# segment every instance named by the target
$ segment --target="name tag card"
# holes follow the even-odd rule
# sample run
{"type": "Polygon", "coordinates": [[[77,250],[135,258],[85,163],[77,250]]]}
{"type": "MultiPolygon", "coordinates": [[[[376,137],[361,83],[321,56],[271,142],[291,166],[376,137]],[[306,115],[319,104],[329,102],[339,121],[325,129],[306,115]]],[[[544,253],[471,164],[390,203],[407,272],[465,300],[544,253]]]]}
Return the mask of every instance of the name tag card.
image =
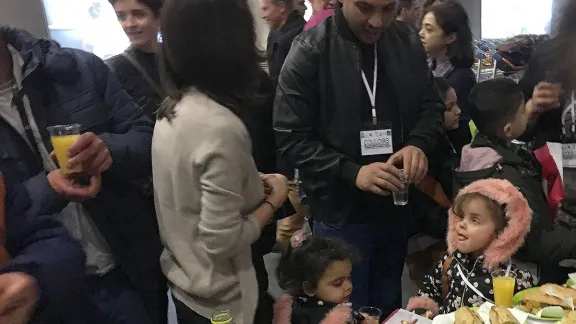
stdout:
{"type": "Polygon", "coordinates": [[[393,152],[392,129],[376,129],[374,130],[364,130],[360,132],[360,136],[361,152],[362,156],[380,155],[387,154],[392,154],[393,152]]]}

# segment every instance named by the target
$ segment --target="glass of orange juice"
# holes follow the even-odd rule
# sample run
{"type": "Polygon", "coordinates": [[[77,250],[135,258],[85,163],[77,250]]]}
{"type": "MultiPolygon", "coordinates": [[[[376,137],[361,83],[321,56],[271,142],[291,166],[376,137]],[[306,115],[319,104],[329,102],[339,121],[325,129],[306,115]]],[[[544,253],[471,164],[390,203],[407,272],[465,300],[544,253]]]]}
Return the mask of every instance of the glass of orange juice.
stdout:
{"type": "Polygon", "coordinates": [[[512,298],[513,298],[516,279],[516,273],[511,271],[501,270],[497,270],[492,273],[492,277],[495,302],[495,305],[510,308],[512,307],[512,298]]]}
{"type": "Polygon", "coordinates": [[[47,127],[47,129],[51,137],[51,140],[56,157],[61,171],[66,174],[78,173],[82,173],[82,166],[78,165],[71,169],[67,168],[67,164],[69,159],[68,154],[68,150],[80,135],[80,124],[72,124],[70,125],[59,125],[47,127]]]}

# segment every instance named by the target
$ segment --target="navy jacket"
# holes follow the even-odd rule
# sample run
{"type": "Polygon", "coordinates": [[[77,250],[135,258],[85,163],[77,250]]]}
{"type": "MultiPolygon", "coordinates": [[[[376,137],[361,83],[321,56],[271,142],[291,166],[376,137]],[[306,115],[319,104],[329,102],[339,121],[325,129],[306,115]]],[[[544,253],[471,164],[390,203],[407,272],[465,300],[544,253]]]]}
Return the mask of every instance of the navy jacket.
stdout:
{"type": "MultiPolygon", "coordinates": [[[[0,32],[9,44],[19,51],[24,61],[22,87],[30,101],[34,117],[48,151],[53,150],[46,127],[51,125],[81,123],[81,132],[94,132],[104,141],[112,155],[113,163],[110,169],[102,174],[102,189],[95,198],[82,203],[109,244],[118,264],[128,275],[136,287],[145,297],[155,295],[145,293],[156,289],[160,275],[159,258],[162,248],[157,231],[157,224],[150,202],[140,192],[134,182],[151,175],[151,142],[153,130],[153,124],[123,90],[105,64],[95,55],[78,50],[61,48],[53,41],[35,38],[23,31],[4,27],[0,32]]],[[[25,186],[31,199],[30,213],[34,215],[49,215],[61,211],[69,202],[63,197],[58,195],[50,186],[40,161],[24,140],[10,125],[0,118],[0,171],[4,174],[7,185],[21,184],[25,186]]]]}
{"type": "Polygon", "coordinates": [[[26,213],[31,204],[30,199],[25,189],[21,186],[7,189],[5,221],[6,225],[6,247],[12,259],[5,267],[0,269],[0,274],[14,272],[23,272],[35,278],[39,286],[40,298],[37,308],[37,313],[32,323],[44,323],[48,321],[86,323],[89,318],[86,313],[81,315],[78,311],[72,319],[69,312],[65,316],[61,316],[71,304],[77,305],[81,302],[89,302],[84,289],[85,258],[81,248],[68,234],[67,230],[51,216],[40,216],[26,213]]]}

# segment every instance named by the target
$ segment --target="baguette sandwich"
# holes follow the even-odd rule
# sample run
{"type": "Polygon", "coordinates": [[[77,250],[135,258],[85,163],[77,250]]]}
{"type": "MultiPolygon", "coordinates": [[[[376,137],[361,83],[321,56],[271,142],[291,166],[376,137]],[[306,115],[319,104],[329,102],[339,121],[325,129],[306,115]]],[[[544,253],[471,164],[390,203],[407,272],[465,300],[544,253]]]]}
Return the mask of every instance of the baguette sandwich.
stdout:
{"type": "Polygon", "coordinates": [[[455,324],[482,324],[482,321],[477,313],[473,311],[467,307],[462,307],[458,309],[457,309],[455,313],[455,324]]]}
{"type": "MultiPolygon", "coordinates": [[[[548,290],[542,288],[539,290],[534,290],[525,292],[521,301],[518,307],[520,310],[534,314],[536,314],[543,308],[553,306],[559,306],[563,308],[565,312],[572,311],[571,306],[564,300],[558,297],[549,295],[545,292],[548,290]]],[[[555,293],[563,297],[565,296],[565,292],[556,289],[555,293]]],[[[551,287],[555,289],[556,287],[551,287]]]]}
{"type": "Polygon", "coordinates": [[[493,324],[520,324],[518,321],[506,307],[498,306],[493,306],[490,311],[489,314],[490,323],[493,324]]]}
{"type": "Polygon", "coordinates": [[[561,324],[576,324],[576,311],[572,311],[565,315],[561,321],[561,324]]]}
{"type": "Polygon", "coordinates": [[[569,287],[565,287],[560,285],[554,284],[545,284],[540,287],[540,291],[545,292],[550,291],[550,290],[563,297],[570,297],[576,300],[576,289],[569,287]]]}

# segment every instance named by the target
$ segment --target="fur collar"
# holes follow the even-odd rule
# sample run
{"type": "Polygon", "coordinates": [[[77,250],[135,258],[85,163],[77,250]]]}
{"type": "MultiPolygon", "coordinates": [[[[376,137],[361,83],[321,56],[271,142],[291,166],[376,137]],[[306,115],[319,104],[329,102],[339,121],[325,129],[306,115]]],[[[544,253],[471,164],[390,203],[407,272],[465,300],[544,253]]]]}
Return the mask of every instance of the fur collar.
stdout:
{"type": "MultiPolygon", "coordinates": [[[[505,205],[505,212],[507,221],[507,225],[503,231],[488,247],[484,253],[484,267],[491,270],[496,269],[499,265],[507,262],[512,256],[524,243],[525,237],[530,230],[532,216],[532,212],[526,200],[517,188],[513,186],[508,180],[486,179],[477,181],[462,189],[459,193],[459,195],[476,192],[492,199],[501,205],[505,205]]],[[[459,220],[451,208],[449,211],[449,220],[447,238],[448,252],[453,254],[456,250],[458,237],[456,231],[459,220]]]]}

